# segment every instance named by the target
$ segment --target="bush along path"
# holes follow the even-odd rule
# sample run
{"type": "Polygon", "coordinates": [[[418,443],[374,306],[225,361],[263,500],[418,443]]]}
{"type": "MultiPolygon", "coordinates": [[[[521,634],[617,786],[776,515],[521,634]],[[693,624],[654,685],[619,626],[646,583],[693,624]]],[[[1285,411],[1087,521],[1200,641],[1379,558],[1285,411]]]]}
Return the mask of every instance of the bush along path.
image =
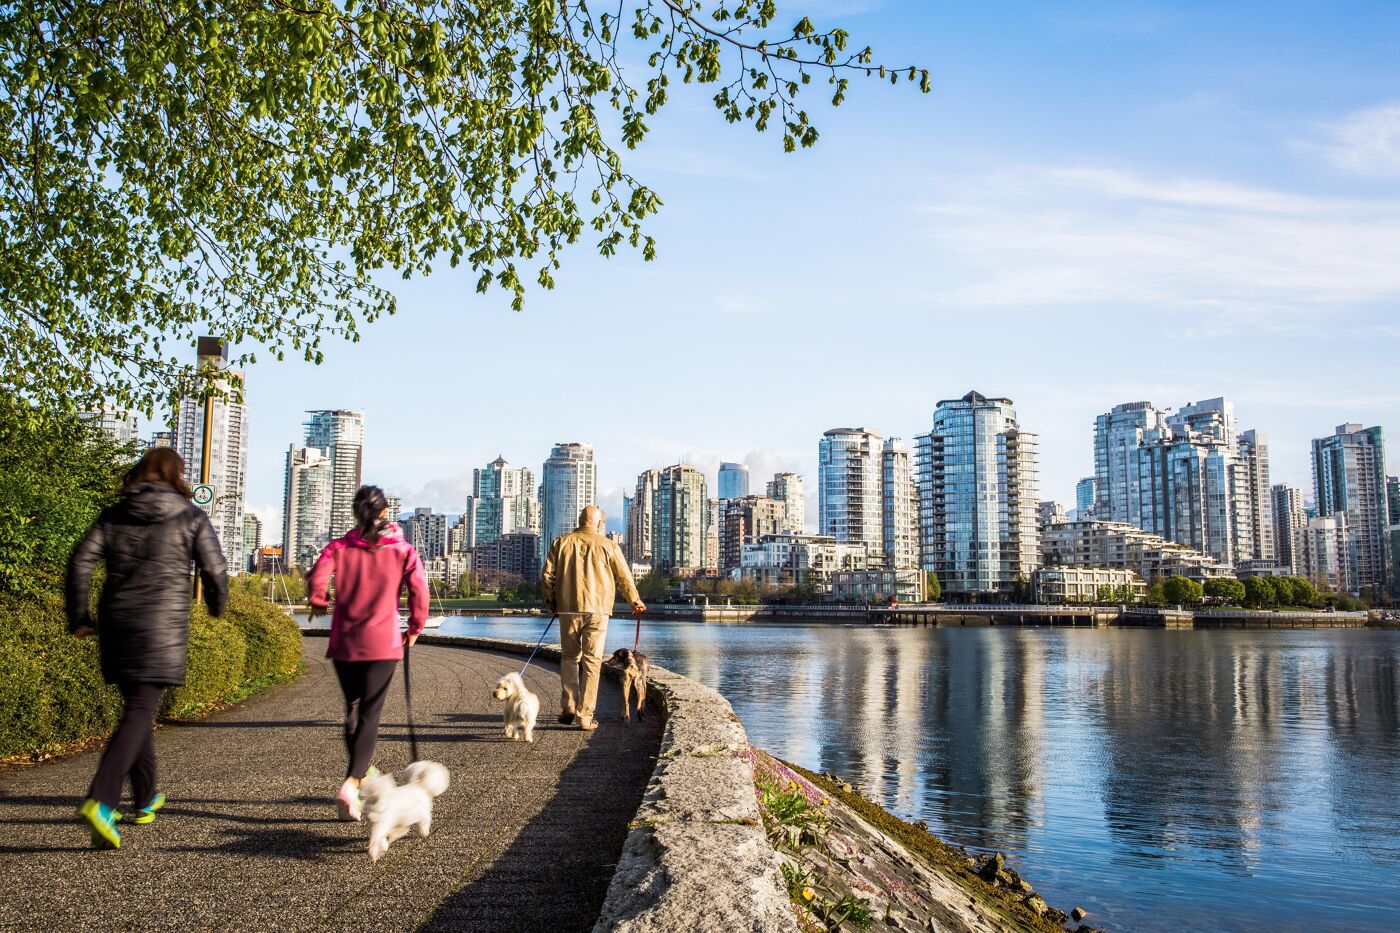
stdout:
{"type": "MultiPolygon", "coordinates": [[[[120,693],[102,681],[95,638],[78,639],[68,634],[61,597],[54,595],[0,597],[0,763],[35,761],[87,746],[109,735],[121,713],[120,693]]],[[[301,637],[296,624],[285,612],[265,599],[234,589],[223,617],[212,619],[200,603],[192,613],[186,684],[166,692],[159,718],[166,722],[195,719],[245,698],[268,686],[294,679],[301,670],[301,637]]]]}
{"type": "MultiPolygon", "coordinates": [[[[753,749],[743,753],[753,761],[755,791],[764,828],[780,858],[782,875],[799,928],[805,933],[836,933],[840,931],[938,931],[942,933],[1025,933],[1063,931],[1070,916],[1050,907],[999,858],[979,861],[933,837],[921,827],[899,820],[853,791],[851,785],[828,776],[815,775],[753,749]]],[[[1070,927],[1088,933],[1094,928],[1081,924],[1070,927]]],[[[1073,919],[1076,924],[1085,916],[1076,909],[1073,919]]]]}

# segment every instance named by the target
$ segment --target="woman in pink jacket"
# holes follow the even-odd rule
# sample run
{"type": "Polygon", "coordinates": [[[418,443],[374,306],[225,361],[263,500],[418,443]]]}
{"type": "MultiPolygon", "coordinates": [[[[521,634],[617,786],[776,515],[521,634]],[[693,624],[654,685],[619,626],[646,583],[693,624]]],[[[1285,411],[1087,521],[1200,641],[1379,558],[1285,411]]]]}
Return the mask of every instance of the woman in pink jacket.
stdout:
{"type": "Polygon", "coordinates": [[[327,655],[333,662],[345,700],[345,739],[349,760],[347,775],[336,796],[340,819],[357,822],[361,817],[359,785],[368,772],[375,749],[381,710],[397,664],[422,631],[428,614],[429,596],[423,564],[415,549],[405,541],[396,523],[389,519],[387,498],[379,487],[360,487],[352,505],[358,526],[324,548],[308,580],[313,615],[324,615],[328,606],[328,584],[335,578],[335,599],[327,655]],[[398,601],[405,584],[409,592],[409,620],[407,633],[400,633],[398,601]]]}

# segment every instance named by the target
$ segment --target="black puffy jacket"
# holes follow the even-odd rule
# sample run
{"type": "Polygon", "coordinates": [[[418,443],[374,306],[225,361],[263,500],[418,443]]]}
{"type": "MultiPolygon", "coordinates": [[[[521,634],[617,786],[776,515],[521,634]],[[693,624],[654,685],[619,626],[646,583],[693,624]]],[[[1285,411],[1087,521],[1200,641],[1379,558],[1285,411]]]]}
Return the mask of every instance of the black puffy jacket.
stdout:
{"type": "Polygon", "coordinates": [[[184,684],[192,597],[191,560],[196,562],[202,579],[204,598],[212,615],[221,615],[228,599],[228,583],[225,560],[207,514],[169,486],[141,483],[101,514],[71,555],[68,570],[66,601],[69,631],[94,624],[89,611],[90,578],[99,560],[106,562],[106,576],[99,603],[98,633],[103,677],[110,683],[184,684]]]}

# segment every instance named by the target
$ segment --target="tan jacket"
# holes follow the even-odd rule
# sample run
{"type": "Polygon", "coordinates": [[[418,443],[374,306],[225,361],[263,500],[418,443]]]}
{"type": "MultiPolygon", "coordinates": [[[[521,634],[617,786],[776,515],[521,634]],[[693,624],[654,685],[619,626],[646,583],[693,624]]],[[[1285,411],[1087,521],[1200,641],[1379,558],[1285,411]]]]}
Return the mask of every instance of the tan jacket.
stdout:
{"type": "Polygon", "coordinates": [[[618,547],[604,536],[579,529],[555,539],[542,571],[541,585],[545,603],[558,613],[599,613],[610,616],[614,607],[616,587],[621,589],[624,599],[630,603],[641,602],[627,565],[618,547]]]}

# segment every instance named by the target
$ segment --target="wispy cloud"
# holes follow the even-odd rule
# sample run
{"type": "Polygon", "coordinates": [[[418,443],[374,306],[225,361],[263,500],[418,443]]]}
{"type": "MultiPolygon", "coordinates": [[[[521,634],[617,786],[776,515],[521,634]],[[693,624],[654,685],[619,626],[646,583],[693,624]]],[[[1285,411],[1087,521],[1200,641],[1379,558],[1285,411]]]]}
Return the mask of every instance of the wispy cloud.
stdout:
{"type": "Polygon", "coordinates": [[[1369,175],[1400,175],[1400,100],[1353,113],[1326,128],[1327,141],[1317,146],[1334,166],[1348,172],[1369,175]]]}
{"type": "Polygon", "coordinates": [[[939,297],[945,303],[988,306],[1103,305],[1201,311],[1273,326],[1292,326],[1286,313],[1308,313],[1400,296],[1400,200],[1369,201],[1315,197],[1209,179],[1161,179],[1121,170],[1086,167],[1033,167],[989,176],[954,196],[927,205],[927,233],[957,277],[939,297]]]}

